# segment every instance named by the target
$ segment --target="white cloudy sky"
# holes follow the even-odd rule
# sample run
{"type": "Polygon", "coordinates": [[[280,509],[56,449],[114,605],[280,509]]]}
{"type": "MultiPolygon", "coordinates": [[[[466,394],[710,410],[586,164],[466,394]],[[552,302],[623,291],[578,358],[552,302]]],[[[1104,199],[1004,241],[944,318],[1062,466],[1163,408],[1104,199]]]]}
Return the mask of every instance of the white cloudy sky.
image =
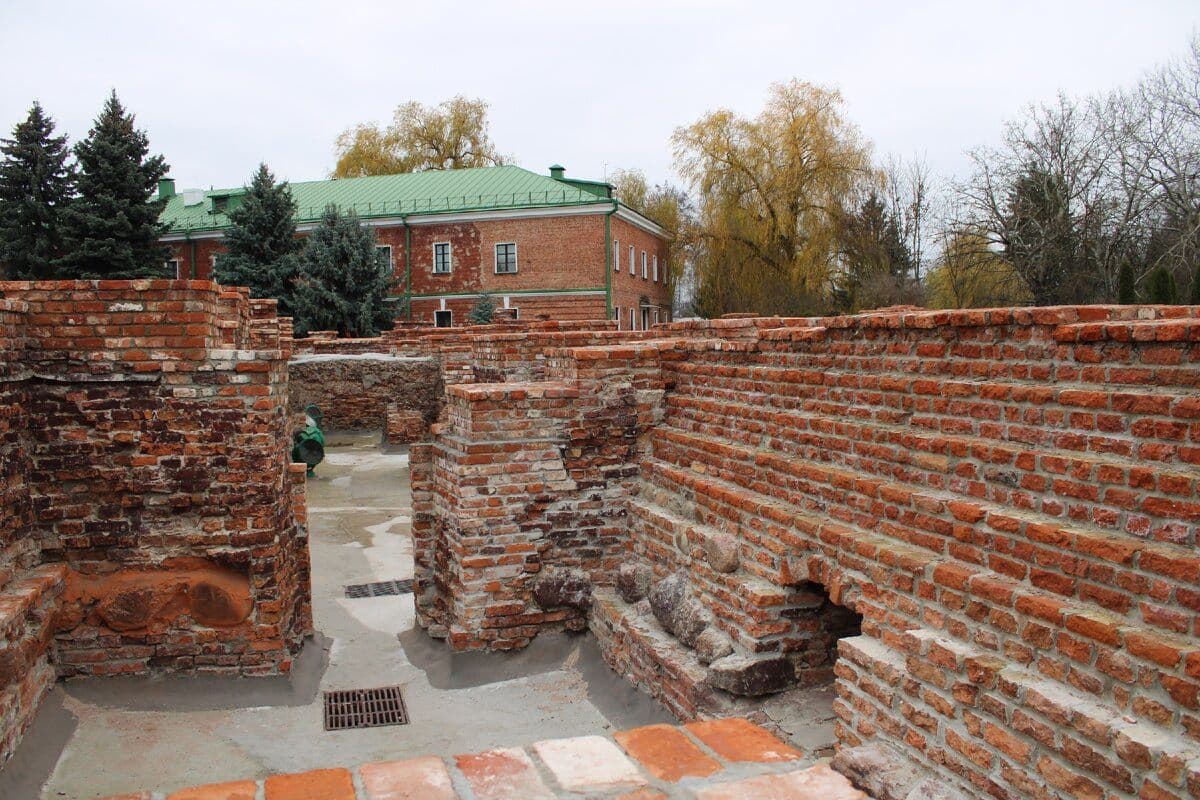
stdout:
{"type": "Polygon", "coordinates": [[[8,132],[37,97],[74,141],[83,136],[109,89],[115,87],[183,187],[240,185],[261,159],[291,181],[325,177],[333,166],[332,143],[339,131],[357,121],[386,120],[395,104],[412,99],[433,103],[458,93],[491,103],[492,135],[500,149],[533,170],[561,161],[572,176],[597,178],[617,167],[641,167],[651,180],[673,179],[669,138],[672,130],[719,106],[752,115],[761,105],[769,83],[794,77],[841,88],[849,114],[880,153],[923,154],[940,173],[962,173],[967,147],[996,141],[1003,121],[1031,102],[1050,100],[1059,89],[1076,95],[1131,82],[1143,71],[1182,52],[1200,24],[1200,4],[1192,0],[945,2],[902,0],[883,2],[717,2],[561,2],[285,2],[208,0],[137,2],[0,0],[0,130],[8,132]]]}

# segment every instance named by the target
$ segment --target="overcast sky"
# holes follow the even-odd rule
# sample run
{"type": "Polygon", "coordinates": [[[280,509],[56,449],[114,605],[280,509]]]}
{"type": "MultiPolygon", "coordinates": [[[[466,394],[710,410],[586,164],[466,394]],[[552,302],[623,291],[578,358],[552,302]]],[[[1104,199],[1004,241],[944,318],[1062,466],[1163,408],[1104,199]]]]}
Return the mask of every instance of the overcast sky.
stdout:
{"type": "Polygon", "coordinates": [[[334,165],[333,143],[339,131],[359,121],[388,121],[395,104],[414,99],[431,104],[459,93],[489,101],[492,135],[499,149],[535,172],[559,161],[576,177],[599,178],[615,168],[642,168],[652,181],[674,178],[669,139],[674,128],[722,106],[750,116],[760,108],[770,83],[795,77],[841,89],[848,114],[880,153],[921,154],[943,175],[966,172],[965,149],[997,141],[1002,123],[1028,103],[1050,100],[1059,89],[1077,95],[1133,82],[1146,69],[1183,52],[1200,22],[1200,2],[1160,0],[1117,2],[919,2],[591,2],[254,2],[0,1],[0,130],[10,131],[38,98],[73,141],[83,137],[109,89],[114,88],[167,161],[180,187],[240,186],[261,160],[291,181],[325,178],[334,165]]]}

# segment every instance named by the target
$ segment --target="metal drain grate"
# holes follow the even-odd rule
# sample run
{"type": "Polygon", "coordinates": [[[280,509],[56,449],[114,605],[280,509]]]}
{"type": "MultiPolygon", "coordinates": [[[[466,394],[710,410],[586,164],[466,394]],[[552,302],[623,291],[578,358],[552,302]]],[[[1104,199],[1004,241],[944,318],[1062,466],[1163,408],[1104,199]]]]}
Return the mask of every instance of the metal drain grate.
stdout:
{"type": "Polygon", "coordinates": [[[350,585],[345,586],[345,594],[347,598],[360,598],[399,595],[413,592],[413,579],[403,579],[364,584],[350,585]]]}
{"type": "Polygon", "coordinates": [[[365,728],[406,724],[410,722],[399,685],[369,689],[337,690],[324,693],[324,726],[327,731],[365,728]]]}

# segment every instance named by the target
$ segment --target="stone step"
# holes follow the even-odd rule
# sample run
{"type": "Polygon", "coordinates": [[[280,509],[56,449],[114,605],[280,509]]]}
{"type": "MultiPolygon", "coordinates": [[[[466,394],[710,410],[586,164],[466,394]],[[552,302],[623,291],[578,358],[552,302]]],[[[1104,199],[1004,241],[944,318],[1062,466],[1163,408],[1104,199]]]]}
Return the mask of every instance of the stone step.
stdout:
{"type": "MultiPolygon", "coordinates": [[[[838,700],[835,704],[842,744],[858,744],[877,728],[907,727],[910,735],[890,739],[901,750],[914,743],[927,743],[922,749],[951,781],[966,779],[984,794],[991,794],[989,776],[1003,775],[1029,796],[1042,796],[1040,778],[1069,796],[1152,797],[1188,797],[1188,783],[1200,775],[1200,743],[1136,714],[1120,709],[1008,661],[1001,656],[950,638],[939,631],[919,628],[910,631],[892,647],[868,637],[846,638],[839,643],[838,700]],[[959,759],[972,765],[964,770],[959,759]]],[[[849,764],[841,763],[843,770],[862,787],[880,789],[849,764]]]]}
{"type": "MultiPolygon", "coordinates": [[[[1200,496],[1200,467],[1185,463],[1151,469],[1132,449],[1126,454],[1111,452],[1100,453],[1060,448],[1061,429],[1046,428],[1044,445],[1004,436],[1005,430],[1000,424],[989,426],[989,436],[944,432],[923,424],[920,417],[910,416],[901,424],[873,420],[865,417],[842,415],[827,407],[809,411],[743,402],[738,395],[720,399],[673,392],[666,400],[672,425],[683,428],[685,421],[709,430],[724,431],[727,438],[736,439],[729,432],[736,431],[749,445],[760,446],[769,442],[778,449],[781,443],[824,445],[825,440],[864,446],[889,445],[898,448],[894,456],[904,459],[899,463],[934,470],[950,471],[956,464],[948,459],[971,459],[996,468],[1012,466],[1026,473],[1044,472],[1081,481],[1096,480],[1103,485],[1155,490],[1183,497],[1200,496]],[[912,451],[940,457],[948,460],[914,458],[912,451]]],[[[1014,483],[999,481],[1012,490],[1014,483]]],[[[833,453],[849,450],[842,446],[833,453]]],[[[989,480],[986,474],[978,478],[989,480]]]]}
{"type": "MultiPolygon", "coordinates": [[[[1193,637],[1165,633],[1137,620],[1107,612],[1093,603],[1062,597],[973,564],[927,552],[913,559],[905,543],[838,520],[826,520],[804,535],[822,547],[817,559],[827,570],[832,554],[848,556],[855,564],[866,558],[868,564],[838,577],[839,583],[852,582],[856,586],[826,587],[835,603],[853,606],[869,585],[864,576],[872,572],[872,563],[891,570],[907,569],[917,580],[914,586],[942,587],[937,591],[959,593],[977,607],[973,610],[964,607],[963,614],[987,620],[1004,637],[995,644],[1020,653],[1031,663],[1049,653],[1059,658],[1060,680],[1099,695],[1121,694],[1128,701],[1130,690],[1160,697],[1163,708],[1175,708],[1176,725],[1200,709],[1200,641],[1193,637]]],[[[735,535],[748,528],[747,521],[771,502],[753,490],[677,466],[651,461],[644,466],[652,474],[662,470],[664,483],[675,482],[683,491],[694,493],[698,503],[709,499],[744,517],[739,521],[728,517],[719,525],[735,535]]],[[[974,629],[970,624],[956,623],[955,638],[967,640],[974,629]]],[[[898,609],[886,608],[875,613],[894,615],[898,609]]],[[[909,621],[915,627],[921,624],[915,617],[909,621]]],[[[891,625],[902,624],[898,618],[889,620],[891,625]]]]}
{"type": "Polygon", "coordinates": [[[1200,576],[1200,557],[1190,548],[1142,539],[1124,533],[1085,527],[1027,510],[1016,510],[952,493],[903,484],[810,461],[798,460],[767,451],[663,425],[650,434],[655,456],[683,467],[716,471],[723,479],[800,507],[835,508],[839,519],[863,526],[867,520],[881,532],[940,554],[948,554],[1066,597],[1086,599],[1118,614],[1140,613],[1148,624],[1184,634],[1196,624],[1186,611],[1200,605],[1200,596],[1193,589],[1200,576]]]}
{"type": "MultiPolygon", "coordinates": [[[[738,540],[730,534],[708,525],[691,522],[639,496],[629,499],[629,522],[634,541],[634,552],[651,565],[658,579],[679,572],[685,572],[690,590],[711,613],[718,627],[734,642],[750,653],[779,652],[793,632],[798,618],[821,609],[825,601],[823,594],[804,587],[784,586],[742,569],[740,564],[723,563],[729,572],[715,569],[705,554],[705,542],[719,540],[724,548],[737,552],[738,540]],[[671,531],[671,541],[662,541],[664,531],[671,531]]],[[[734,554],[733,563],[741,559],[734,554]]]]}
{"type": "Polygon", "coordinates": [[[1194,408],[1196,379],[1195,370],[1130,366],[1124,359],[1117,374],[1098,365],[1065,362],[1057,370],[1032,374],[1020,360],[989,358],[978,360],[947,353],[937,356],[914,351],[895,354],[881,350],[873,352],[833,351],[806,348],[772,353],[772,364],[752,363],[733,367],[720,357],[720,348],[673,366],[681,388],[697,385],[729,386],[745,393],[763,393],[781,400],[804,396],[814,388],[852,390],[869,389],[887,394],[894,393],[908,397],[979,398],[994,401],[1060,405],[1067,408],[1104,408],[1112,411],[1144,399],[1147,412],[1190,418],[1189,410],[1194,408]],[[1011,375],[997,370],[997,361],[1012,363],[1011,375]],[[1083,393],[1099,393],[1118,403],[1097,405],[1099,397],[1083,393]],[[778,391],[789,386],[793,391],[778,391]]]}
{"type": "Polygon", "coordinates": [[[1135,791],[1133,772],[1145,769],[1176,788],[1182,788],[1188,764],[1200,761],[1200,741],[1184,737],[1155,722],[1153,708],[1120,709],[1020,665],[1008,663],[995,655],[953,640],[936,631],[920,629],[905,634],[910,650],[905,669],[912,669],[919,663],[939,665],[980,689],[972,704],[995,713],[1006,706],[1002,716],[1025,736],[1053,751],[1083,754],[1094,746],[1102,749],[1106,756],[1091,758],[1067,757],[1123,791],[1135,791]],[[1114,753],[1123,765],[1111,760],[1109,754],[1114,753]]]}

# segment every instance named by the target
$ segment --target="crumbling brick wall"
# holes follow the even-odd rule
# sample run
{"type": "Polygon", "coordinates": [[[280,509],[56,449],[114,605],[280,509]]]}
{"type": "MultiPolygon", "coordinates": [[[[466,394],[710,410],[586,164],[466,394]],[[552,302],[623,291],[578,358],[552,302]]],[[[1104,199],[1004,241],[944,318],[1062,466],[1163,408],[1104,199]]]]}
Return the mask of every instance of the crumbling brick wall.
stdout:
{"type": "MultiPolygon", "coordinates": [[[[614,542],[617,575],[592,575],[590,623],[611,663],[684,716],[712,713],[714,696],[762,693],[836,671],[841,745],[881,740],[975,797],[1200,797],[1200,556],[1200,320],[1194,307],[1073,307],[944,312],[895,311],[822,319],[734,319],[669,325],[673,355],[642,376],[666,391],[659,408],[616,434],[633,440],[638,478],[588,511],[624,521],[625,543],[614,542]],[[836,664],[827,662],[836,626],[824,625],[829,604],[861,614],[861,635],[840,639],[836,664]]],[[[524,486],[509,476],[493,502],[449,508],[444,499],[467,485],[481,499],[500,486],[488,477],[498,454],[471,462],[461,443],[516,424],[524,409],[482,397],[459,405],[431,447],[429,537],[434,582],[493,570],[487,593],[462,593],[439,609],[437,624],[467,632],[456,646],[488,644],[473,634],[493,596],[530,585],[533,574],[521,564],[482,560],[497,543],[486,536],[447,538],[475,519],[481,531],[501,498],[538,496],[544,474],[524,486]]],[[[567,350],[554,356],[553,372],[563,399],[548,430],[587,430],[597,411],[587,366],[604,347],[567,350]]],[[[546,524],[549,517],[527,501],[516,516],[527,531],[546,524]]],[[[538,623],[536,597],[519,594],[529,619],[538,623]]],[[[540,384],[507,384],[508,397],[540,384]]],[[[419,595],[420,605],[446,595],[419,595]]]]}
{"type": "Polygon", "coordinates": [[[250,675],[286,672],[311,624],[307,542],[303,524],[303,469],[289,465],[286,410],[288,372],[278,325],[261,306],[255,318],[245,291],[183,281],[0,282],[0,450],[5,457],[0,472],[0,566],[0,688],[23,702],[3,705],[4,758],[36,706],[35,694],[57,675],[211,671],[250,675]]]}
{"type": "Polygon", "coordinates": [[[289,409],[294,414],[312,403],[320,407],[324,416],[322,426],[326,430],[356,431],[386,430],[388,406],[418,412],[430,422],[437,418],[442,389],[438,362],[433,358],[389,355],[385,353],[363,353],[359,354],[298,355],[290,363],[289,409]]]}

